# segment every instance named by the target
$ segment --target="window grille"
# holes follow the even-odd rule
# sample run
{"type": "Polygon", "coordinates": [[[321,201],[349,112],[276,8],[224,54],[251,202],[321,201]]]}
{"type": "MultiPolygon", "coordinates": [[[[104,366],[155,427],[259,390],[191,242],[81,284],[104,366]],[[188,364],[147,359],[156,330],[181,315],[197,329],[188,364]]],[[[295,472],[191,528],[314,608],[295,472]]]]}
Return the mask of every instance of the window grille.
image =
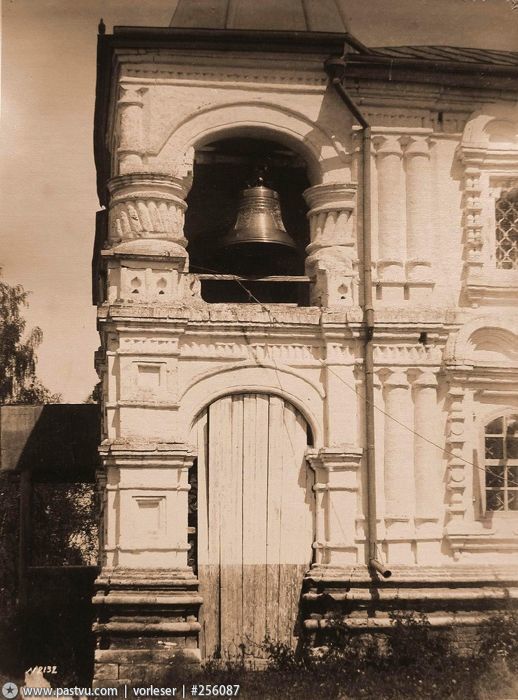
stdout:
{"type": "Polygon", "coordinates": [[[518,511],[518,414],[497,417],[485,426],[485,463],[486,511],[518,511]]]}
{"type": "Polygon", "coordinates": [[[518,269],[518,186],[510,191],[504,192],[496,202],[495,208],[496,220],[496,267],[502,269],[518,269]]]}

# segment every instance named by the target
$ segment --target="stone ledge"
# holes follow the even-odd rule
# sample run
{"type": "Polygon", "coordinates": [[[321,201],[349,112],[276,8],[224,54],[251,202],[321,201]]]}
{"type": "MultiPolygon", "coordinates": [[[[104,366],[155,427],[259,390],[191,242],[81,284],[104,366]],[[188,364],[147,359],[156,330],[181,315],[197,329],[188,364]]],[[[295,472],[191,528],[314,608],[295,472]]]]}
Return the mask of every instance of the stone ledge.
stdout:
{"type": "Polygon", "coordinates": [[[96,586],[108,586],[113,589],[120,588],[132,588],[137,584],[141,587],[163,587],[189,584],[190,586],[199,582],[190,567],[171,569],[132,569],[122,568],[112,569],[104,568],[96,581],[96,586]]]}
{"type": "MultiPolygon", "coordinates": [[[[427,618],[431,627],[470,626],[476,626],[486,621],[488,616],[477,613],[456,614],[454,613],[450,615],[429,615],[427,618]]],[[[392,620],[387,616],[383,617],[364,617],[362,618],[344,617],[344,621],[347,626],[358,629],[375,630],[387,630],[393,628],[392,620]]],[[[311,632],[322,630],[330,627],[334,624],[334,620],[322,619],[310,619],[303,622],[304,629],[311,632]]]]}
{"type": "MultiPolygon", "coordinates": [[[[418,583],[424,586],[435,586],[439,583],[445,584],[476,583],[477,585],[492,584],[504,585],[509,584],[518,585],[518,566],[493,566],[489,565],[473,566],[460,565],[456,566],[430,567],[391,565],[392,576],[390,580],[383,581],[383,587],[396,587],[403,583],[418,583]]],[[[310,569],[304,579],[313,583],[336,584],[340,585],[344,583],[357,585],[361,583],[372,585],[373,579],[366,565],[361,565],[343,568],[319,565],[310,569]]]]}
{"type": "Polygon", "coordinates": [[[108,622],[106,623],[94,623],[93,628],[94,632],[104,634],[145,634],[162,635],[160,634],[174,635],[197,634],[201,629],[201,625],[197,622],[108,622]]]}
{"type": "Polygon", "coordinates": [[[95,662],[105,664],[113,663],[121,665],[124,664],[144,664],[148,663],[167,664],[171,662],[172,658],[195,664],[201,661],[200,649],[187,649],[183,648],[178,650],[166,649],[102,649],[95,650],[95,662]]]}
{"type": "Polygon", "coordinates": [[[374,593],[366,589],[354,588],[346,592],[336,591],[314,592],[310,591],[302,595],[303,601],[314,602],[330,600],[339,601],[354,601],[371,602],[375,600],[388,602],[396,600],[407,601],[444,601],[450,604],[455,601],[512,600],[518,599],[518,587],[464,587],[440,588],[436,587],[420,588],[380,588],[374,593]]]}

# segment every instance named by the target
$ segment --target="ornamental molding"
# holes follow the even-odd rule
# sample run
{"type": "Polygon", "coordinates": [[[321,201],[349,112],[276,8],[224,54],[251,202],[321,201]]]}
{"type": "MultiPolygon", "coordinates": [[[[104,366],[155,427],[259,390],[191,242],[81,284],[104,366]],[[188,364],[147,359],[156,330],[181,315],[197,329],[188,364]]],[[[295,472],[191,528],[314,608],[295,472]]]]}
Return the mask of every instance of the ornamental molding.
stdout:
{"type": "MultiPolygon", "coordinates": [[[[321,469],[332,471],[350,470],[355,471],[359,469],[363,455],[363,448],[347,444],[328,447],[323,447],[318,449],[312,448],[308,448],[306,455],[306,459],[314,470],[321,469]]],[[[334,490],[339,490],[344,487],[338,486],[334,490]]],[[[358,490],[358,486],[355,482],[354,489],[358,490]]],[[[318,489],[313,490],[327,490],[322,487],[318,489]]]]}
{"type": "MultiPolygon", "coordinates": [[[[288,366],[282,366],[266,361],[259,365],[250,359],[230,365],[219,365],[210,369],[206,369],[193,377],[179,398],[180,405],[184,400],[185,395],[197,385],[206,384],[208,380],[216,377],[225,384],[223,394],[218,392],[216,396],[231,394],[237,389],[242,392],[247,391],[250,385],[246,378],[249,374],[256,375],[249,370],[259,370],[263,375],[264,379],[262,383],[264,392],[282,395],[293,403],[293,399],[283,393],[285,386],[291,385],[290,376],[294,378],[317,393],[321,400],[325,397],[325,392],[318,382],[314,381],[304,374],[288,366]],[[232,375],[232,379],[238,379],[236,383],[230,382],[226,384],[225,379],[232,375]]],[[[216,400],[212,396],[211,401],[216,400]]]]}
{"type": "Polygon", "coordinates": [[[276,134],[294,144],[295,150],[301,151],[307,162],[310,181],[314,183],[329,181],[349,182],[351,178],[350,166],[351,156],[344,143],[348,139],[347,118],[340,130],[344,132],[341,139],[320,122],[316,122],[306,114],[287,105],[251,95],[248,99],[224,103],[220,101],[209,104],[200,105],[184,116],[180,122],[172,127],[149,157],[150,166],[177,174],[180,167],[178,162],[179,154],[184,154],[193,144],[234,134],[239,129],[262,131],[264,136],[268,134],[276,134]]]}
{"type": "Polygon", "coordinates": [[[131,337],[120,334],[118,348],[114,353],[120,355],[149,355],[172,356],[176,357],[180,354],[179,345],[179,337],[171,338],[163,338],[151,336],[147,337],[131,337]]]}
{"type": "Polygon", "coordinates": [[[290,364],[308,364],[313,365],[319,363],[322,352],[318,346],[312,346],[301,343],[277,343],[250,341],[236,339],[234,342],[219,342],[187,341],[181,345],[181,358],[223,358],[231,360],[254,360],[261,363],[268,361],[290,364]]]}
{"type": "Polygon", "coordinates": [[[104,440],[99,447],[99,452],[103,460],[104,466],[120,466],[142,468],[142,459],[149,463],[145,466],[171,466],[172,461],[176,467],[191,466],[197,452],[192,445],[182,442],[172,442],[142,439],[138,438],[117,438],[104,440]]]}
{"type": "Polygon", "coordinates": [[[244,86],[248,89],[263,89],[268,87],[297,92],[303,91],[323,93],[327,84],[327,76],[318,73],[316,69],[303,69],[299,67],[285,70],[261,68],[241,65],[237,66],[222,66],[214,68],[207,64],[194,69],[190,66],[168,66],[164,63],[149,63],[136,66],[126,64],[123,69],[123,80],[132,80],[143,86],[150,85],[181,85],[210,87],[214,84],[230,89],[244,86]]]}
{"type": "Polygon", "coordinates": [[[495,204],[503,185],[513,181],[518,185],[518,102],[514,104],[486,104],[472,114],[465,127],[458,150],[458,158],[464,169],[463,205],[464,213],[464,234],[465,244],[464,257],[465,271],[464,292],[467,300],[474,306],[498,303],[506,305],[513,305],[518,289],[518,270],[498,269],[496,260],[497,240],[497,221],[495,211],[495,204]]]}
{"type": "MultiPolygon", "coordinates": [[[[468,468],[469,456],[464,456],[467,438],[465,425],[467,417],[464,402],[466,393],[464,387],[452,385],[449,389],[447,400],[448,411],[446,445],[448,463],[446,488],[448,495],[448,503],[447,507],[448,521],[446,528],[447,533],[452,535],[465,529],[465,517],[467,509],[466,496],[469,475],[468,468]]],[[[458,559],[460,555],[458,551],[454,549],[454,559],[458,559]]]]}
{"type": "Polygon", "coordinates": [[[108,184],[110,195],[108,243],[112,245],[135,239],[155,238],[169,240],[186,248],[187,242],[183,235],[184,215],[187,206],[184,200],[186,191],[182,181],[154,173],[135,173],[114,178],[108,184]]]}
{"type": "Polygon", "coordinates": [[[518,539],[516,535],[504,536],[497,534],[496,530],[492,529],[485,529],[484,532],[474,532],[470,531],[460,532],[446,532],[446,539],[452,549],[454,561],[462,560],[464,554],[484,553],[499,554],[514,554],[518,552],[518,539]]]}
{"type": "Polygon", "coordinates": [[[518,353],[516,349],[518,341],[518,315],[514,313],[492,313],[480,315],[467,321],[456,333],[451,334],[446,343],[444,351],[444,364],[451,366],[476,366],[480,363],[485,364],[498,363],[502,366],[518,359],[518,353]]]}
{"type": "Polygon", "coordinates": [[[422,365],[437,366],[441,364],[442,356],[442,348],[435,346],[418,345],[378,345],[374,347],[374,364],[388,366],[389,365],[418,366],[422,365]]]}

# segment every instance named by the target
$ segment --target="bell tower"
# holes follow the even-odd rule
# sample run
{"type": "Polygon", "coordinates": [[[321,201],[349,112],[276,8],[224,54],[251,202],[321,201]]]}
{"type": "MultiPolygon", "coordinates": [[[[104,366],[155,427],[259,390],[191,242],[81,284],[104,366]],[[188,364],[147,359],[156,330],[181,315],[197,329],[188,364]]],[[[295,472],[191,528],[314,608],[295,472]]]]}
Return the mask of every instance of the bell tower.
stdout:
{"type": "Polygon", "coordinates": [[[102,569],[96,584],[96,683],[137,682],[159,677],[176,656],[194,662],[214,654],[241,653],[248,639],[258,648],[265,635],[295,644],[302,582],[312,566],[339,566],[365,560],[354,529],[361,455],[356,398],[345,402],[340,380],[356,383],[353,356],[359,329],[357,243],[353,234],[358,158],[351,118],[329,88],[323,64],[330,55],[341,56],[346,44],[362,48],[347,32],[334,2],[273,4],[268,27],[249,3],[197,3],[179,2],[170,29],[117,27],[110,36],[100,32],[95,135],[99,196],[104,209],[98,214],[95,262],[100,347],[96,361],[103,386],[103,468],[100,478],[103,507],[102,569]],[[330,505],[348,520],[326,526],[324,509],[330,505]],[[330,484],[323,501],[322,483],[330,484]]]}
{"type": "Polygon", "coordinates": [[[95,585],[96,684],[156,683],[179,658],[192,663],[211,657],[259,657],[264,637],[295,646],[302,635],[322,640],[331,607],[357,627],[372,632],[390,627],[390,612],[402,602],[427,612],[433,625],[477,625],[481,615],[516,593],[516,435],[516,339],[515,201],[517,172],[516,106],[497,102],[497,90],[508,91],[516,56],[448,47],[398,47],[368,50],[346,30],[338,1],[180,0],[169,28],[115,27],[111,35],[99,30],[95,144],[99,199],[94,260],[94,292],[101,342],[96,361],[102,384],[103,435],[99,481],[103,514],[101,570],[95,585]]]}

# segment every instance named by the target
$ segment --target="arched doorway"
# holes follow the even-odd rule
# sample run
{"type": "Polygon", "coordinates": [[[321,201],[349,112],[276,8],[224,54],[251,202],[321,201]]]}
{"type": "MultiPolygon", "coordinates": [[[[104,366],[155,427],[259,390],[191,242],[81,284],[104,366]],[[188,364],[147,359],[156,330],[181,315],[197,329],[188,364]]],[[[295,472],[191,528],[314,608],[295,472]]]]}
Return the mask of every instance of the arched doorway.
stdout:
{"type": "Polygon", "coordinates": [[[311,473],[306,464],[305,457],[309,431],[305,419],[293,406],[277,396],[258,393],[243,393],[226,396],[215,401],[198,416],[193,430],[198,449],[197,490],[197,535],[198,573],[203,601],[201,613],[202,632],[200,642],[202,654],[205,658],[214,654],[235,655],[242,653],[242,644],[253,656],[260,656],[259,646],[266,636],[278,641],[294,643],[302,579],[311,562],[312,552],[314,511],[311,473]]]}

